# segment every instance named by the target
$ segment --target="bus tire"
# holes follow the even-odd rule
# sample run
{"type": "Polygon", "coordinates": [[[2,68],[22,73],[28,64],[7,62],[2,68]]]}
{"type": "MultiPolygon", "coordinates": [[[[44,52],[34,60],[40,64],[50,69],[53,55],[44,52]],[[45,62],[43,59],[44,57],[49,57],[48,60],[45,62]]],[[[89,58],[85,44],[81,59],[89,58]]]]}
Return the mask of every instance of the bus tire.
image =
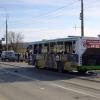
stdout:
{"type": "Polygon", "coordinates": [[[37,68],[35,69],[40,69],[40,67],[38,66],[34,66],[37,68]]]}
{"type": "Polygon", "coordinates": [[[62,73],[64,71],[64,67],[63,62],[59,61],[57,63],[57,68],[58,72],[62,73]]]}
{"type": "Polygon", "coordinates": [[[63,70],[59,68],[58,67],[58,72],[61,73],[63,72],[63,70]]]}
{"type": "Polygon", "coordinates": [[[88,71],[86,69],[84,70],[78,70],[79,73],[84,74],[88,71]]]}

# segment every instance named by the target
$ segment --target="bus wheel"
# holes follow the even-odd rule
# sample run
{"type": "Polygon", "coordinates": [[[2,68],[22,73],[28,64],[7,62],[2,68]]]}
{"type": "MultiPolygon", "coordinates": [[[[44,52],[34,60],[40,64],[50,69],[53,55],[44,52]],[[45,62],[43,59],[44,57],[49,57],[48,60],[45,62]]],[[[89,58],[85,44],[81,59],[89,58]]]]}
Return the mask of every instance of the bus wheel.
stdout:
{"type": "Polygon", "coordinates": [[[63,62],[59,62],[61,61],[57,62],[57,68],[58,72],[62,73],[64,70],[64,66],[63,62]]]}
{"type": "Polygon", "coordinates": [[[88,71],[86,69],[84,70],[78,70],[79,73],[84,74],[88,71]]]}
{"type": "Polygon", "coordinates": [[[35,65],[36,69],[40,69],[39,66],[36,65],[36,67],[35,65]]]}
{"type": "Polygon", "coordinates": [[[58,72],[61,73],[63,72],[63,70],[59,68],[58,67],[58,72]]]}
{"type": "Polygon", "coordinates": [[[36,61],[34,65],[36,68],[36,69],[40,69],[36,61]]]}

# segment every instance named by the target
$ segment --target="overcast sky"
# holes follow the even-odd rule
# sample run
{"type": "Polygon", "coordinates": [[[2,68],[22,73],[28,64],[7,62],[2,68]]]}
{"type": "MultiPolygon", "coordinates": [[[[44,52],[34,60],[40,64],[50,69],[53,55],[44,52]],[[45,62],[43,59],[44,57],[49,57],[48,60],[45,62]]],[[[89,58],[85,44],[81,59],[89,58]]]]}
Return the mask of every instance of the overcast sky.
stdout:
{"type": "MultiPolygon", "coordinates": [[[[78,36],[81,34],[80,27],[80,0],[0,0],[0,38],[2,38],[5,33],[5,13],[9,14],[8,15],[8,31],[20,32],[21,33],[24,35],[24,41],[28,42],[29,41],[35,41],[44,39],[63,38],[64,38],[70,35],[70,36],[74,35],[78,36]]],[[[99,33],[100,35],[100,0],[84,0],[84,5],[85,23],[85,36],[97,36],[99,33]]]]}

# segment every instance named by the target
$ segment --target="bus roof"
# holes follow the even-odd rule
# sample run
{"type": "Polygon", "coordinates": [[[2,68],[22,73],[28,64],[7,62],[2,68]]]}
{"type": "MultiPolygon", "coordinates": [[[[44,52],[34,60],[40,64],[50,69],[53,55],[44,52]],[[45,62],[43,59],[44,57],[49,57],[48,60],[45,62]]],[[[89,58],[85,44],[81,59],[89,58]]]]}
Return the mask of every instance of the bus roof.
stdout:
{"type": "Polygon", "coordinates": [[[70,41],[77,41],[79,39],[89,39],[98,40],[99,39],[100,41],[100,38],[96,37],[84,37],[82,38],[78,36],[70,36],[66,38],[61,38],[48,40],[45,39],[41,41],[37,41],[30,43],[33,44],[42,44],[55,42],[70,41]]]}

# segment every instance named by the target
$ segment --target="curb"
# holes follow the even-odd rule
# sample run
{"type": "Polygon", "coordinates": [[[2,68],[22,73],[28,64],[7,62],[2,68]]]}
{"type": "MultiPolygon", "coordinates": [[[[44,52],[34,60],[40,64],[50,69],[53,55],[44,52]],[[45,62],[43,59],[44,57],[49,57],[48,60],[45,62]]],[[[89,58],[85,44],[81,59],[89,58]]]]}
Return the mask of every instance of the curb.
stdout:
{"type": "Polygon", "coordinates": [[[88,81],[100,83],[100,81],[96,80],[90,79],[80,77],[76,79],[87,80],[88,81]]]}

